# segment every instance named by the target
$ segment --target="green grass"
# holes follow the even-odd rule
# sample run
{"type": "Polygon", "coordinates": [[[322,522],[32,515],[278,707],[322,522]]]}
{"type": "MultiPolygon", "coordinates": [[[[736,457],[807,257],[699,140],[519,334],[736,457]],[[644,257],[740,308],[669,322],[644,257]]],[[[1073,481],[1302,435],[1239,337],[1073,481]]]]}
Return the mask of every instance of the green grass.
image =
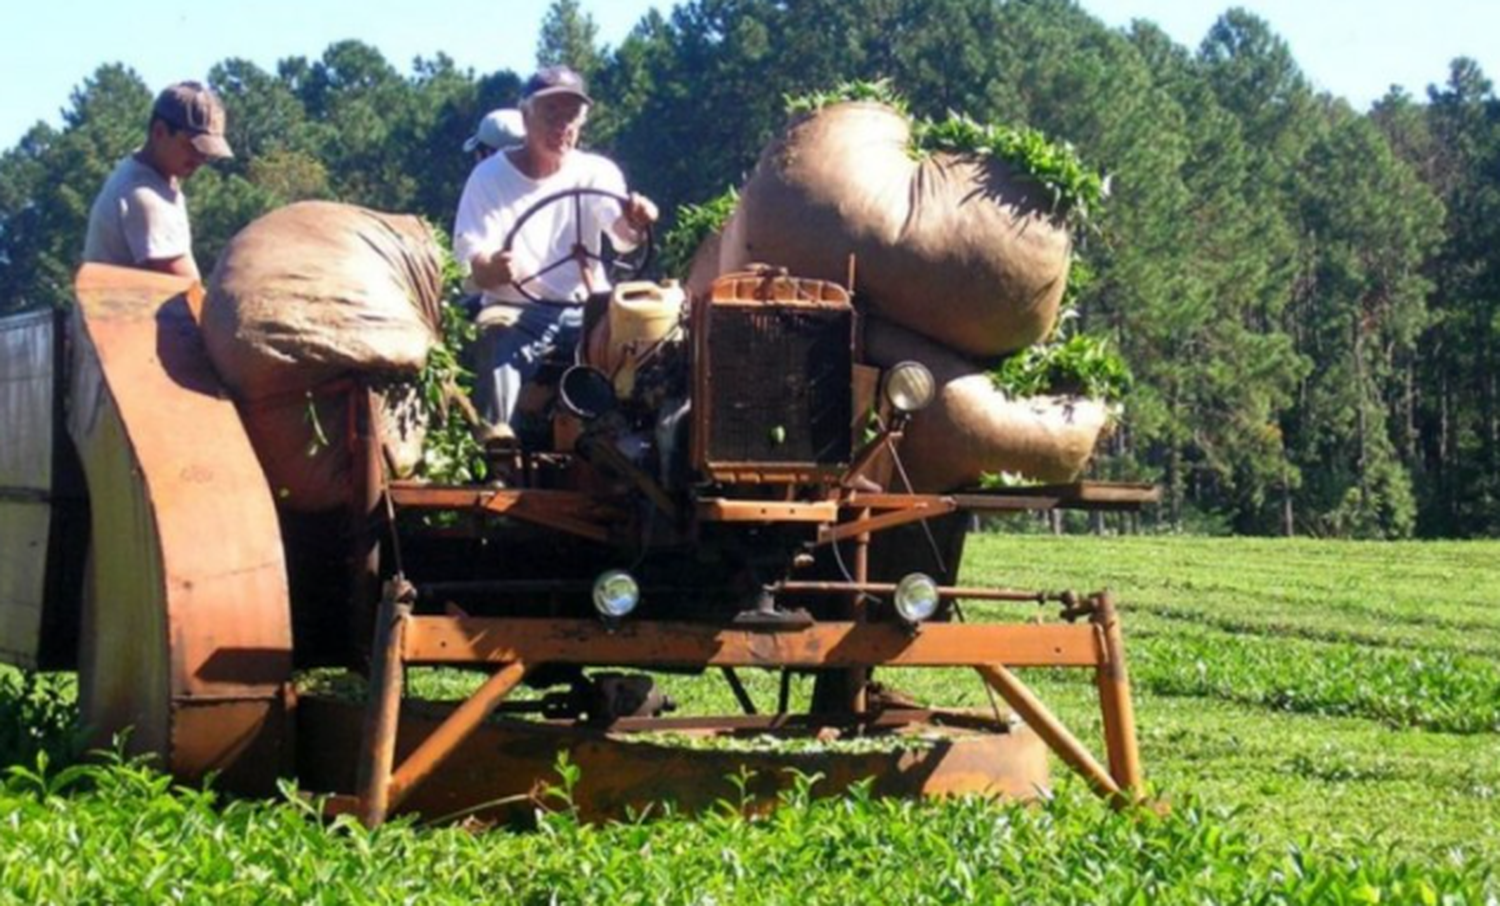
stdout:
{"type": "MultiPolygon", "coordinates": [[[[968,580],[1026,587],[1110,587],[1121,602],[1145,766],[1153,782],[1170,796],[1192,791],[1205,801],[1232,808],[1271,844],[1288,845],[1308,834],[1326,848],[1369,839],[1411,856],[1460,849],[1492,864],[1500,863],[1500,610],[1500,545],[1493,542],[1346,542],[1152,537],[1096,538],[984,535],[970,541],[968,580]]],[[[1091,714],[1090,690],[1077,680],[1049,674],[1038,683],[1048,699],[1069,701],[1068,713],[1091,714]]]]}
{"type": "MultiPolygon", "coordinates": [[[[1112,588],[1122,605],[1144,765],[1157,794],[1174,804],[1168,817],[1113,812],[1066,780],[1056,800],[1035,808],[966,801],[903,803],[868,799],[809,800],[805,784],[772,816],[744,819],[731,804],[707,817],[585,827],[562,808],[528,833],[393,825],[372,834],[345,821],[323,824],[293,793],[273,802],[226,802],[209,792],[178,789],[144,766],[122,763],[37,770],[38,752],[56,764],[72,752],[70,682],[0,673],[0,762],[13,765],[0,785],[0,901],[21,902],[569,902],[1046,902],[1495,903],[1500,894],[1500,727],[1500,543],[1361,543],[1160,537],[1095,538],[983,535],[971,539],[965,581],[1031,588],[1112,588]]],[[[1084,673],[1031,669],[1022,675],[1085,740],[1098,743],[1097,703],[1084,673]]],[[[970,672],[903,670],[882,675],[892,685],[944,704],[986,707],[984,688],[970,672]]],[[[673,676],[664,681],[688,709],[732,707],[722,680],[673,676]]],[[[473,685],[474,677],[444,670],[414,676],[426,694],[452,695],[473,685]]],[[[1034,607],[970,605],[968,615],[1030,617],[1034,607]]],[[[774,701],[774,676],[745,673],[753,697],[774,701]]],[[[805,702],[810,684],[799,679],[793,700],[805,702]]]]}

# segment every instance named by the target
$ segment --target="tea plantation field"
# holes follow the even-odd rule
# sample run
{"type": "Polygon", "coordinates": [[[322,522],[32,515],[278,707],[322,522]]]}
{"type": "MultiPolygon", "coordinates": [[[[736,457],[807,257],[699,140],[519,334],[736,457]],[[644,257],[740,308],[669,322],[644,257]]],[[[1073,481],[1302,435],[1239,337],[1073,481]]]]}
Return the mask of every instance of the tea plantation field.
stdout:
{"type": "MultiPolygon", "coordinates": [[[[1043,806],[967,801],[916,804],[852,798],[811,800],[804,785],[770,816],[747,820],[732,808],[694,821],[667,814],[645,822],[591,828],[570,818],[564,794],[534,832],[398,824],[371,833],[344,821],[326,824],[290,791],[276,802],[228,802],[211,791],[181,789],[140,763],[70,765],[71,685],[66,678],[0,673],[0,811],[0,902],[425,902],[798,903],[1047,902],[1500,903],[1500,543],[1366,543],[1240,539],[1043,537],[988,534],[971,538],[965,580],[1017,587],[1114,589],[1123,609],[1145,771],[1170,814],[1115,813],[1069,781],[1043,806]]],[[[1098,738],[1092,689],[1083,673],[1027,671],[1022,675],[1086,739],[1098,738]]],[[[896,687],[944,704],[988,707],[982,685],[967,671],[903,671],[882,677],[896,687]]],[[[731,705],[721,682],[671,678],[672,692],[688,705],[731,705]]],[[[434,673],[420,683],[437,690],[470,680],[434,673]]],[[[752,685],[752,694],[769,696],[769,677],[752,685]]]]}

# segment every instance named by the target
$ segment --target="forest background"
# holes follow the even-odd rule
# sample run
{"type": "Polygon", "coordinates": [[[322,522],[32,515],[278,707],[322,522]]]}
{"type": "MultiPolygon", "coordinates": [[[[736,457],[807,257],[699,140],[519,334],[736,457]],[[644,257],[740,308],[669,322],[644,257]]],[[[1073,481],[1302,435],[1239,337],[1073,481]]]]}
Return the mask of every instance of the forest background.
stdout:
{"type": "MultiPolygon", "coordinates": [[[[959,111],[980,120],[1036,128],[1068,143],[1111,180],[1112,196],[1079,237],[1076,330],[1110,340],[1135,374],[1122,421],[1095,462],[1092,477],[1161,482],[1166,500],[1143,529],[1359,537],[1500,537],[1500,100],[1474,60],[1454,59],[1447,80],[1419,99],[1394,89],[1365,113],[1311,86],[1286,44],[1265,21],[1236,8],[1223,13],[1197,48],[1183,47],[1149,22],[1112,30],[1068,0],[692,0],[645,16],[618,47],[604,47],[579,0],[555,0],[542,27],[537,60],[567,63],[588,74],[597,104],[585,142],[619,160],[632,184],[670,212],[738,185],[784,120],[785,98],[856,80],[888,79],[920,116],[959,111]]],[[[486,110],[515,104],[524,73],[466,71],[441,54],[402,72],[369,44],[334,43],[318,58],[286,57],[271,72],[240,58],[221,61],[207,76],[226,99],[235,160],[198,173],[187,187],[199,261],[213,262],[230,237],[259,214],[299,199],[327,198],[449,223],[471,161],[459,148],[486,110]]],[[[40,123],[0,156],[0,314],[69,303],[90,201],[114,163],[141,141],[153,91],[129,68],[106,63],[75,90],[60,127],[40,123]]]]}

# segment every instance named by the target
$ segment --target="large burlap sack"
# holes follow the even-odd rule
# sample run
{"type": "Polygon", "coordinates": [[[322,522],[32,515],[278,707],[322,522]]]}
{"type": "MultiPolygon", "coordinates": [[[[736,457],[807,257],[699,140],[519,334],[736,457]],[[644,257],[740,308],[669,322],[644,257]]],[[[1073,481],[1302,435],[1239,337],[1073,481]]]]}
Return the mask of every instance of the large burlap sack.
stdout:
{"type": "Polygon", "coordinates": [[[386,214],[345,204],[305,201],[273,211],[251,223],[230,241],[209,280],[201,325],[212,363],[237,400],[250,437],[275,494],[285,507],[314,512],[348,504],[353,486],[349,402],[356,378],[377,387],[378,426],[387,461],[398,475],[410,473],[420,459],[423,431],[417,400],[408,392],[385,393],[378,388],[390,378],[418,374],[440,334],[441,251],[427,227],[418,217],[386,214]]]}
{"type": "Polygon", "coordinates": [[[690,263],[684,286],[689,298],[695,298],[707,293],[711,287],[713,280],[722,274],[719,268],[722,236],[720,232],[714,232],[707,236],[699,245],[690,263]]]}
{"type": "Polygon", "coordinates": [[[1077,396],[1042,396],[1023,399],[1013,398],[996,388],[981,365],[952,350],[894,326],[871,320],[866,327],[866,354],[872,362],[886,368],[905,360],[919,361],[932,371],[940,389],[932,405],[912,417],[899,448],[902,464],[916,493],[937,493],[977,484],[985,473],[1010,472],[1038,482],[1072,482],[1086,468],[1097,443],[1109,426],[1109,411],[1102,401],[1077,396]]]}
{"type": "Polygon", "coordinates": [[[852,102],[832,105],[795,121],[765,149],[740,195],[739,207],[723,231],[719,271],[729,273],[755,261],[783,266],[796,275],[845,282],[851,253],[856,257],[856,290],[866,306],[886,319],[966,353],[983,356],[1019,350],[1043,338],[1052,328],[1065,286],[1072,242],[1066,225],[1048,213],[1050,203],[1040,186],[1002,161],[988,157],[937,153],[918,161],[910,156],[911,123],[900,112],[876,103],[852,102]]]}

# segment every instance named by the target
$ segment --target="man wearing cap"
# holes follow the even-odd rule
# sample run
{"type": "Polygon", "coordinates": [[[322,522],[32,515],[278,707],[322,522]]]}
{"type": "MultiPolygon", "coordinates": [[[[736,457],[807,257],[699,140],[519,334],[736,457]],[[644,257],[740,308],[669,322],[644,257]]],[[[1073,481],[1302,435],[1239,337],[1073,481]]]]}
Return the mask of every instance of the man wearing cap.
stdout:
{"type": "Polygon", "coordinates": [[[474,134],[463,143],[463,150],[474,156],[476,165],[502,149],[524,143],[525,129],[521,111],[514,108],[503,108],[491,111],[480,122],[474,134]]]}
{"type": "Polygon", "coordinates": [[[201,280],[200,273],[193,254],[189,221],[181,183],[207,161],[234,156],[225,138],[225,111],[217,95],[201,83],[189,81],[168,86],[155,99],[145,144],[120,161],[106,181],[91,208],[83,258],[88,261],[154,270],[201,280]]]}
{"type": "Polygon", "coordinates": [[[624,176],[614,163],[602,156],[576,148],[591,102],[581,76],[564,66],[551,66],[534,74],[523,87],[521,110],[525,132],[524,143],[491,156],[473,168],[460,201],[454,229],[455,256],[483,295],[477,356],[476,403],[490,427],[489,443],[504,444],[514,440],[510,425],[522,385],[535,374],[547,349],[576,345],[582,325],[582,305],[590,294],[608,291],[609,285],[597,256],[584,266],[569,263],[538,273],[552,264],[573,257],[575,238],[595,257],[607,232],[615,249],[630,251],[658,215],[655,205],[642,195],[630,194],[625,204],[595,194],[541,208],[517,234],[513,250],[501,250],[505,239],[518,217],[539,200],[568,189],[593,188],[626,197],[624,176]],[[529,292],[544,302],[530,302],[511,282],[524,279],[529,292]]]}

